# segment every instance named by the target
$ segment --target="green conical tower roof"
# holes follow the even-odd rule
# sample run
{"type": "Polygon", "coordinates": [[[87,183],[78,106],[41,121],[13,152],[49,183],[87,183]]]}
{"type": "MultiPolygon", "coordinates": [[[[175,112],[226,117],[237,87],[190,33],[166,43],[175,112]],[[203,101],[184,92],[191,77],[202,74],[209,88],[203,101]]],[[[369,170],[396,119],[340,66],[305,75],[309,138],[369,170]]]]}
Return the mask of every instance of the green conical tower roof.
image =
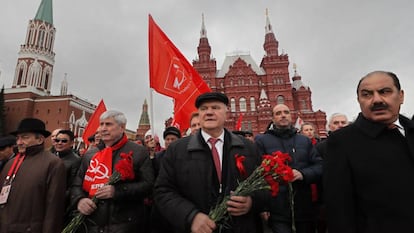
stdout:
{"type": "Polygon", "coordinates": [[[139,125],[150,125],[150,122],[148,112],[148,108],[147,101],[145,98],[144,103],[142,107],[142,113],[140,118],[139,125]]]}
{"type": "Polygon", "coordinates": [[[52,0],[42,0],[35,17],[34,19],[37,20],[45,21],[46,22],[53,25],[53,13],[52,0]]]}

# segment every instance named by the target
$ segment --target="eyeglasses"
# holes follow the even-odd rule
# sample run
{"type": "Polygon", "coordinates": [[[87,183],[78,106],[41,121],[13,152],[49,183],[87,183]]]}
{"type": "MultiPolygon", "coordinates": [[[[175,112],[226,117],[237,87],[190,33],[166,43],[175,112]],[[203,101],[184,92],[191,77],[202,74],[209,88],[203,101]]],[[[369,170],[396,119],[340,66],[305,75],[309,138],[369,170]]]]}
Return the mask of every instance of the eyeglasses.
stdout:
{"type": "Polygon", "coordinates": [[[68,139],[55,139],[53,140],[57,143],[62,142],[63,143],[67,143],[68,141],[68,139]]]}

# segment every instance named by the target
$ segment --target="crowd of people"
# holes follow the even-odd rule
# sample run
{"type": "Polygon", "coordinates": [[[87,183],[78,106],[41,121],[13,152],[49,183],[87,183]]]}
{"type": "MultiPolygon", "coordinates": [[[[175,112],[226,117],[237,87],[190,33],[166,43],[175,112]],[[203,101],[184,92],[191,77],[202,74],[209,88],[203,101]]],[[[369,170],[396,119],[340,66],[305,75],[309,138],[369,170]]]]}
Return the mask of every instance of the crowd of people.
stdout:
{"type": "Polygon", "coordinates": [[[191,134],[183,136],[179,129],[172,126],[166,128],[162,134],[165,144],[162,149],[157,137],[149,132],[139,142],[128,140],[125,133],[127,120],[122,112],[109,110],[100,115],[100,124],[96,134],[88,138],[90,146],[83,156],[79,156],[73,151],[74,137],[72,130],[58,129],[48,132],[43,121],[33,118],[23,119],[12,134],[0,138],[0,232],[58,233],[79,213],[86,217],[76,232],[83,233],[176,233],[180,232],[207,233],[215,232],[228,233],[327,233],[362,233],[411,232],[414,227],[414,188],[406,182],[414,178],[414,120],[400,114],[400,107],[404,100],[404,92],[396,75],[390,72],[374,71],[361,78],[356,88],[357,96],[361,111],[353,122],[349,122],[346,114],[336,113],[329,117],[327,127],[329,137],[321,139],[312,123],[306,122],[297,130],[292,121],[291,109],[285,104],[278,104],[273,108],[272,120],[262,134],[255,135],[248,131],[231,131],[224,127],[228,111],[229,98],[223,93],[211,92],[199,95],[194,104],[198,111],[190,116],[191,134]],[[290,184],[280,183],[277,195],[272,197],[268,190],[257,190],[245,196],[234,195],[235,188],[262,163],[262,155],[269,155],[278,151],[286,153],[292,158],[288,164],[292,169],[293,177],[290,184]],[[225,223],[213,221],[208,212],[225,196],[229,216],[225,223]],[[128,178],[109,184],[119,162],[128,158],[133,167],[128,178]],[[240,174],[236,159],[238,155],[243,155],[243,164],[246,174],[240,174]],[[52,143],[52,148],[45,148],[45,140],[50,136],[52,143]]]}

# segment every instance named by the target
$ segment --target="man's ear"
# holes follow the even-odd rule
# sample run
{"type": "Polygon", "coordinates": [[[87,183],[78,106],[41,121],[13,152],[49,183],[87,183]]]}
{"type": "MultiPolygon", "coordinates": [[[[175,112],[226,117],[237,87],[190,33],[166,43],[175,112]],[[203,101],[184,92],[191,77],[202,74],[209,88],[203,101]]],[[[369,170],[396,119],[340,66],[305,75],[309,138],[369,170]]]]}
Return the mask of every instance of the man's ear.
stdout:
{"type": "Polygon", "coordinates": [[[37,137],[39,144],[40,144],[44,143],[45,139],[45,137],[44,136],[39,134],[38,139],[37,137]]]}
{"type": "Polygon", "coordinates": [[[399,94],[400,100],[400,104],[403,104],[404,102],[404,91],[402,90],[401,89],[399,94]]]}

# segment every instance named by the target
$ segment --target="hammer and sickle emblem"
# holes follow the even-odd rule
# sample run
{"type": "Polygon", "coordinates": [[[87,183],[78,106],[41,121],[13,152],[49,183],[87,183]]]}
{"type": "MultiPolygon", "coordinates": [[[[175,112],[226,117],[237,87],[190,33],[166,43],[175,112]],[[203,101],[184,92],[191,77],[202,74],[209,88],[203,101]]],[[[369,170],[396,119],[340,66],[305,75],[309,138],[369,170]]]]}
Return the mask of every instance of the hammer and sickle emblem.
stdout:
{"type": "Polygon", "coordinates": [[[105,164],[101,163],[96,159],[92,160],[91,159],[90,165],[90,169],[88,169],[88,172],[91,172],[95,174],[94,180],[95,179],[100,179],[109,178],[109,170],[105,164]]]}
{"type": "Polygon", "coordinates": [[[179,90],[181,89],[181,85],[186,81],[186,79],[185,75],[181,69],[178,68],[182,68],[179,65],[175,64],[173,64],[173,66],[175,70],[175,78],[174,80],[173,87],[179,90]]]}

